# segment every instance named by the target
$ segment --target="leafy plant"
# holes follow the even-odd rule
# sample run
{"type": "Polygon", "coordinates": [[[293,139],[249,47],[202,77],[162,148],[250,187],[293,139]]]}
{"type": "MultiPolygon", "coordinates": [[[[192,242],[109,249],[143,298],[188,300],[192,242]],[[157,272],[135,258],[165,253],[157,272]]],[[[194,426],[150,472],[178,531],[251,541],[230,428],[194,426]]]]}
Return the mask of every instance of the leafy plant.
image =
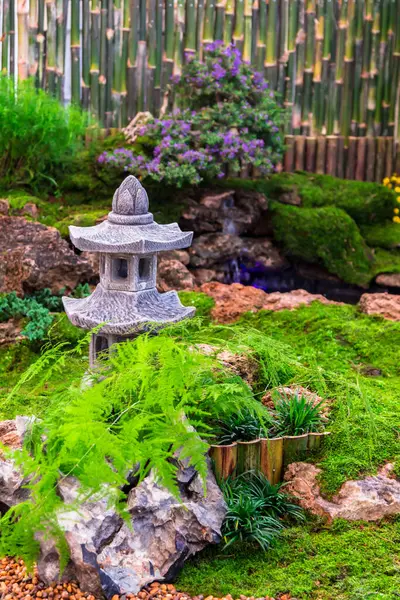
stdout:
{"type": "Polygon", "coordinates": [[[318,431],[321,427],[322,423],[321,416],[321,402],[314,404],[312,400],[296,393],[289,397],[283,396],[278,399],[275,404],[275,422],[273,430],[276,436],[281,436],[286,435],[293,436],[318,431]]]}
{"type": "Polygon", "coordinates": [[[238,49],[230,45],[225,48],[222,42],[215,42],[205,47],[203,63],[192,57],[183,68],[182,75],[174,78],[171,86],[178,108],[158,119],[152,119],[139,130],[135,148],[119,148],[110,153],[105,151],[99,157],[97,162],[111,170],[128,171],[146,179],[180,187],[199,183],[204,179],[222,178],[251,165],[264,174],[272,172],[282,156],[283,148],[280,128],[283,118],[283,112],[272,91],[267,92],[268,85],[263,76],[242,60],[238,49]]]}
{"type": "Polygon", "coordinates": [[[234,479],[231,478],[221,483],[221,485],[228,508],[223,527],[223,536],[227,546],[239,541],[257,542],[263,550],[267,550],[276,540],[284,527],[283,519],[304,520],[304,515],[301,509],[291,501],[290,497],[281,492],[282,484],[272,485],[262,473],[249,472],[234,479]]]}
{"type": "Polygon", "coordinates": [[[238,413],[230,415],[224,420],[219,422],[217,426],[217,435],[218,443],[222,445],[230,444],[236,441],[251,441],[261,437],[266,437],[268,428],[272,423],[266,410],[263,415],[255,414],[247,409],[245,409],[238,413]]]}
{"type": "Polygon", "coordinates": [[[12,79],[1,75],[0,80],[0,179],[6,187],[28,185],[34,189],[41,188],[55,189],[57,185],[57,178],[64,172],[70,161],[82,147],[86,121],[81,112],[75,107],[65,107],[42,90],[36,90],[32,81],[25,81],[18,83],[17,87],[12,79]]]}
{"type": "Polygon", "coordinates": [[[80,374],[70,370],[71,360],[86,351],[86,339],[81,340],[75,349],[68,350],[61,344],[47,351],[23,376],[11,395],[17,395],[24,385],[30,382],[32,395],[36,386],[40,389],[56,370],[65,377],[64,386],[55,393],[42,421],[34,424],[30,452],[14,453],[14,457],[22,467],[27,477],[31,477],[29,500],[11,509],[1,520],[0,554],[19,554],[31,564],[38,552],[37,534],[51,535],[59,540],[65,557],[65,553],[56,515],[61,503],[57,488],[60,478],[75,476],[81,484],[82,494],[106,494],[117,506],[124,496],[122,490],[133,464],[140,464],[140,480],[153,468],[161,483],[177,494],[176,463],[170,459],[177,454],[189,461],[204,478],[207,468],[205,439],[210,433],[210,422],[249,406],[256,412],[261,409],[245,382],[222,369],[218,361],[197,351],[175,333],[185,330],[182,326],[162,331],[157,337],[150,333],[116,346],[105,366],[93,375],[92,386],[82,386],[80,374]]]}
{"type": "Polygon", "coordinates": [[[23,299],[17,297],[16,292],[11,292],[13,293],[0,295],[0,322],[13,318],[19,319],[26,317],[28,322],[20,333],[25,336],[32,342],[42,340],[45,336],[49,327],[54,319],[48,309],[33,298],[28,297],[23,299]]]}

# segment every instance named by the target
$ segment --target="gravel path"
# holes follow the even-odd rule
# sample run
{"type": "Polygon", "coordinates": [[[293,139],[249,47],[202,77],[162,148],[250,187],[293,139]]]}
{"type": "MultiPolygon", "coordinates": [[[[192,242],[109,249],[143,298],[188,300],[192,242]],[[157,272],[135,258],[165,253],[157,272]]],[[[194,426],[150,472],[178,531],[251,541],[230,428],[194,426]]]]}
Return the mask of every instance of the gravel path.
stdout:
{"type": "MultiPolygon", "coordinates": [[[[92,595],[81,591],[76,581],[51,586],[47,586],[39,580],[36,573],[32,576],[28,575],[23,560],[5,558],[0,560],[0,600],[34,600],[38,599],[59,600],[102,600],[92,595]]],[[[228,595],[221,599],[211,596],[198,595],[193,597],[183,592],[178,592],[174,586],[170,584],[153,583],[137,594],[127,594],[123,596],[114,595],[112,600],[233,600],[232,596],[228,595]]],[[[239,600],[275,600],[269,597],[260,598],[241,596],[239,600]]],[[[281,600],[289,600],[289,596],[285,595],[281,600]]]]}

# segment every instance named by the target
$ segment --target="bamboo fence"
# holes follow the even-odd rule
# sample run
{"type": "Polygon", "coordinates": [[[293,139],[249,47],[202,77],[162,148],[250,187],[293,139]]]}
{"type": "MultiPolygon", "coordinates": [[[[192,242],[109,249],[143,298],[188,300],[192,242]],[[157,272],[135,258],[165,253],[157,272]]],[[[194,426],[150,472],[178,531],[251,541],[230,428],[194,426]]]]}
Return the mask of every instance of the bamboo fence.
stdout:
{"type": "Polygon", "coordinates": [[[237,476],[250,471],[261,471],[272,484],[281,482],[287,465],[297,460],[303,459],[308,452],[319,450],[325,436],[331,435],[329,431],[321,433],[311,433],[295,436],[286,436],[268,439],[264,438],[246,442],[235,442],[229,445],[211,445],[209,453],[213,461],[215,473],[219,479],[225,479],[237,476]]]}
{"type": "Polygon", "coordinates": [[[80,105],[105,127],[122,127],[141,110],[160,111],[171,75],[180,73],[187,56],[202,53],[205,44],[214,40],[235,43],[244,57],[265,74],[272,88],[278,90],[290,116],[286,125],[287,135],[359,137],[397,137],[400,70],[400,0],[0,0],[1,35],[1,71],[12,76],[35,77],[36,85],[63,100],[66,89],[71,90],[71,100],[80,105]]]}

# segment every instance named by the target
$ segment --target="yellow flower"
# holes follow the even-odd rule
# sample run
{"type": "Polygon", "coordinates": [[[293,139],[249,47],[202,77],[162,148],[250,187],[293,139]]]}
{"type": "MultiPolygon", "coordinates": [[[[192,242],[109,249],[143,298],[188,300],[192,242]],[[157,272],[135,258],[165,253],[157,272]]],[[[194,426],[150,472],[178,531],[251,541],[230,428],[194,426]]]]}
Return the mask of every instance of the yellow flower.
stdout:
{"type": "Polygon", "coordinates": [[[390,183],[390,179],[387,177],[385,177],[383,181],[383,185],[385,185],[385,186],[389,184],[390,183]]]}
{"type": "Polygon", "coordinates": [[[394,216],[392,220],[394,221],[392,222],[399,223],[400,221],[400,217],[396,216],[394,216]]]}
{"type": "Polygon", "coordinates": [[[396,198],[397,202],[400,203],[400,196],[396,198]]]}
{"type": "Polygon", "coordinates": [[[398,215],[400,211],[399,208],[395,208],[394,211],[395,214],[398,215]]]}
{"type": "Polygon", "coordinates": [[[395,187],[394,191],[396,192],[394,193],[400,194],[400,187],[398,186],[396,187],[395,187]]]}

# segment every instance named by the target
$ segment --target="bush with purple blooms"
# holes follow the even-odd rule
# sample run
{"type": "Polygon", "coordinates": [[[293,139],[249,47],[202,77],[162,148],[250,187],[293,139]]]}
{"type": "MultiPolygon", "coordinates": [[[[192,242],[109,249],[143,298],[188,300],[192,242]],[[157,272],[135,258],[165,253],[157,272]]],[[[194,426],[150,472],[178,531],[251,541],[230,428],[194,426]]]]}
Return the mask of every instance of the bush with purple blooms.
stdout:
{"type": "Polygon", "coordinates": [[[205,48],[204,63],[190,56],[180,76],[173,78],[171,85],[178,108],[159,119],[153,119],[141,128],[135,148],[121,148],[100,155],[97,162],[104,167],[132,173],[139,177],[177,187],[196,184],[202,181],[237,175],[241,170],[251,166],[263,174],[272,173],[282,156],[283,144],[280,129],[283,119],[284,112],[262,76],[241,59],[240,52],[233,46],[224,47],[223,42],[214,42],[205,48]]]}

